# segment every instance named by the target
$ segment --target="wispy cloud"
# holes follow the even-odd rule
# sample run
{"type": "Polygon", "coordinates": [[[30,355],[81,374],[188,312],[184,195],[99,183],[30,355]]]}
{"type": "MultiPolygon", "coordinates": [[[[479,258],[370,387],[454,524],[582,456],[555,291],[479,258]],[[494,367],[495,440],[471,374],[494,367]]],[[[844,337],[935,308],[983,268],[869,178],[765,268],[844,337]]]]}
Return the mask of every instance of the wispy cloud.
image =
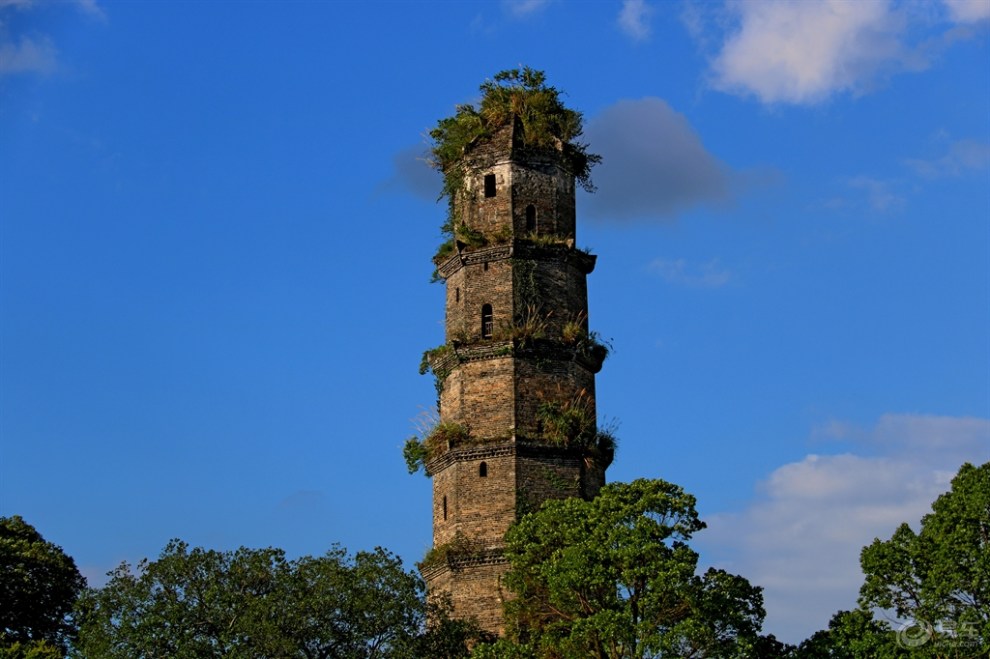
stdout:
{"type": "Polygon", "coordinates": [[[94,0],[75,0],[75,3],[79,10],[93,18],[101,20],[106,20],[106,14],[102,7],[94,0]]]}
{"type": "Polygon", "coordinates": [[[682,286],[702,288],[717,288],[728,284],[732,279],[732,274],[726,269],[722,267],[717,259],[698,264],[689,263],[686,259],[669,259],[657,258],[649,264],[648,270],[658,275],[668,283],[682,286]]]}
{"type": "Polygon", "coordinates": [[[47,75],[53,73],[57,68],[57,51],[51,40],[47,37],[33,38],[21,37],[15,41],[0,41],[0,77],[17,74],[36,74],[47,75]]]}
{"type": "Polygon", "coordinates": [[[517,18],[523,18],[538,13],[547,7],[554,0],[503,0],[503,6],[510,15],[517,18]]]}
{"type": "Polygon", "coordinates": [[[590,150],[602,155],[603,161],[592,173],[599,192],[588,197],[584,204],[590,217],[601,219],[647,219],[670,218],[686,208],[700,204],[725,202],[730,196],[730,170],[706,149],[686,118],[659,98],[645,98],[638,100],[623,100],[607,108],[589,122],[585,135],[590,144],[590,150]]]}
{"type": "MultiPolygon", "coordinates": [[[[21,34],[12,33],[8,16],[13,12],[30,12],[40,5],[32,0],[0,0],[0,77],[15,75],[49,75],[58,70],[60,65],[58,51],[51,37],[43,33],[21,34]]],[[[75,0],[65,6],[74,6],[84,14],[102,21],[106,19],[105,12],[95,0],[75,0]]]]}
{"type": "Polygon", "coordinates": [[[636,41],[642,41],[648,39],[651,33],[650,19],[654,10],[643,0],[623,0],[622,6],[618,16],[617,22],[621,30],[628,36],[636,41]]]}
{"type": "MultiPolygon", "coordinates": [[[[930,159],[909,159],[904,162],[918,175],[930,179],[944,177],[959,176],[970,171],[980,171],[990,168],[990,142],[967,139],[955,141],[949,144],[944,154],[930,159]]],[[[990,8],[990,1],[986,4],[990,8]]]]}
{"type": "Polygon", "coordinates": [[[887,538],[902,521],[916,525],[964,462],[984,463],[990,458],[990,419],[904,414],[886,414],[870,429],[835,420],[814,435],[833,436],[855,442],[859,452],[836,455],[807,455],[804,459],[778,467],[760,486],[759,497],[741,512],[716,515],[708,519],[709,531],[698,539],[716,554],[725,549],[735,557],[732,569],[765,588],[768,631],[793,642],[824,626],[836,610],[854,607],[862,579],[858,552],[876,537],[887,538]]]}
{"type": "Polygon", "coordinates": [[[903,208],[906,203],[906,198],[896,192],[894,182],[861,175],[847,179],[846,183],[849,188],[865,193],[866,202],[871,209],[881,213],[894,211],[903,208]]]}
{"type": "Polygon", "coordinates": [[[951,20],[961,23],[974,23],[990,19],[990,3],[985,0],[943,0],[951,20]]]}

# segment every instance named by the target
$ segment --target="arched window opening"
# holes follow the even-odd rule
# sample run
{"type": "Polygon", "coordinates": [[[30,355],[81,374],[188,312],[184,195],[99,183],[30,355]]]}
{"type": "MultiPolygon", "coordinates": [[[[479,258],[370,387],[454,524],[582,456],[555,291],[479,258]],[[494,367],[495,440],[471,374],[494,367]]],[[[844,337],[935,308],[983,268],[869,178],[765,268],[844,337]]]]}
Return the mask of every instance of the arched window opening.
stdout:
{"type": "Polygon", "coordinates": [[[447,520],[448,515],[448,511],[447,496],[445,495],[444,494],[442,502],[443,514],[443,520],[447,520]]]}
{"type": "Polygon", "coordinates": [[[536,230],[536,208],[532,205],[528,205],[525,210],[526,230],[528,232],[532,232],[536,230]]]}
{"type": "Polygon", "coordinates": [[[488,476],[488,467],[486,462],[481,462],[479,466],[479,477],[483,477],[483,478],[488,476]]]}
{"type": "Polygon", "coordinates": [[[483,339],[488,339],[492,338],[493,332],[493,312],[491,304],[486,304],[482,306],[481,321],[481,335],[483,339]]]}
{"type": "Polygon", "coordinates": [[[484,196],[487,198],[496,197],[496,178],[495,174],[487,174],[484,178],[484,196]]]}

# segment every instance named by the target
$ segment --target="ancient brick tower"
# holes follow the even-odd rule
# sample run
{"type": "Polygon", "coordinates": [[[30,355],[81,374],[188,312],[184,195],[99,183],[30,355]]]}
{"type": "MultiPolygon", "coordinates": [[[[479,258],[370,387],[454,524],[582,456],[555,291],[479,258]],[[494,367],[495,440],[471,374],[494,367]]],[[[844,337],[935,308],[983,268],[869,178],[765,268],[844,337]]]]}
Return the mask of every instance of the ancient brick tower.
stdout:
{"type": "Polygon", "coordinates": [[[436,256],[437,273],[446,285],[446,344],[427,353],[427,363],[437,378],[440,422],[425,442],[424,464],[433,480],[433,548],[421,567],[431,593],[450,593],[456,617],[475,617],[483,628],[501,633],[504,592],[499,579],[508,567],[502,552],[504,532],[515,519],[550,498],[593,497],[604,483],[604,473],[614,454],[610,435],[598,431],[595,421],[595,377],[608,351],[588,332],[587,279],[597,258],[575,247],[575,175],[568,169],[564,146],[534,148],[524,144],[518,119],[464,148],[461,186],[451,201],[457,225],[454,250],[436,256]]]}

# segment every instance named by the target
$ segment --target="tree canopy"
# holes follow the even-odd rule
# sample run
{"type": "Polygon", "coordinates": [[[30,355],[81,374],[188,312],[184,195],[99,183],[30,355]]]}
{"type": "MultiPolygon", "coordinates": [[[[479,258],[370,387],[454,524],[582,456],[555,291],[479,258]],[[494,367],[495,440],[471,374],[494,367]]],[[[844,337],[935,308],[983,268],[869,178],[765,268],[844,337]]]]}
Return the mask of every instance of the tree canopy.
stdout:
{"type": "Polygon", "coordinates": [[[140,659],[156,657],[237,658],[269,657],[315,659],[415,658],[426,648],[435,648],[437,657],[467,656],[465,640],[477,631],[472,625],[449,620],[443,607],[431,610],[437,622],[428,632],[424,626],[428,612],[420,578],[414,573],[404,571],[399,558],[382,549],[350,555],[336,545],[322,557],[305,557],[289,561],[280,549],[242,549],[224,552],[190,547],[174,539],[155,561],[142,561],[135,572],[127,563],[117,568],[105,588],[88,591],[81,600],[78,656],[105,659],[140,659]]]}
{"type": "Polygon", "coordinates": [[[86,585],[72,558],[58,546],[45,540],[34,527],[17,515],[9,517],[0,517],[0,645],[9,654],[14,652],[33,653],[40,658],[45,653],[61,654],[72,635],[73,625],[68,617],[79,594],[86,585]]]}
{"type": "Polygon", "coordinates": [[[961,656],[985,656],[990,650],[990,461],[978,467],[968,464],[963,465],[953,480],[950,491],[938,497],[931,507],[933,512],[922,517],[920,531],[916,534],[907,523],[902,524],[887,541],[876,540],[862,551],[861,563],[866,578],[860,592],[861,607],[891,610],[901,619],[916,624],[922,636],[917,639],[919,645],[934,648],[940,645],[972,649],[974,654],[961,656]]]}
{"type": "Polygon", "coordinates": [[[816,632],[797,647],[791,655],[796,659],[892,659],[909,656],[907,649],[898,646],[894,632],[886,622],[875,620],[871,612],[863,609],[856,609],[851,611],[839,611],[831,619],[827,629],[816,632]]]}
{"type": "Polygon", "coordinates": [[[508,638],[490,646],[477,648],[474,657],[620,658],[745,656],[759,641],[759,632],[764,615],[761,590],[740,577],[714,568],[697,575],[698,555],[686,543],[705,526],[696,513],[694,498],[675,485],[659,480],[638,480],[628,484],[609,484],[591,502],[576,498],[546,503],[541,509],[522,518],[506,535],[506,554],[511,566],[504,582],[515,595],[506,605],[508,638]]]}

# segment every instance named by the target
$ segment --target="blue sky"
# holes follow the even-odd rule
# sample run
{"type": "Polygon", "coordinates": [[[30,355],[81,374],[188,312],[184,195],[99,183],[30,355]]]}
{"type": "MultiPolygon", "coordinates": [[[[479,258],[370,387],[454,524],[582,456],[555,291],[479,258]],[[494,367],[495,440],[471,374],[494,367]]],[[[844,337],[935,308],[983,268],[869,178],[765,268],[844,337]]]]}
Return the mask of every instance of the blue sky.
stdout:
{"type": "Polygon", "coordinates": [[[278,546],[295,555],[321,553],[336,541],[353,551],[382,544],[413,564],[430,545],[429,480],[406,474],[399,447],[434,401],[432,381],[416,373],[421,352],[442,342],[442,288],[428,282],[445,206],[435,202],[440,183],[422,162],[428,130],[495,72],[522,64],[542,69],[586,118],[586,139],[605,160],[593,175],[599,192],[579,197],[579,242],[600,256],[589,282],[591,324],[615,346],[597,382],[600,413],[619,422],[620,451],[608,479],[665,478],[695,494],[709,527],[696,537],[704,559],[765,586],[768,631],[793,642],[826,625],[832,612],[855,604],[860,547],[921,516],[962,463],[990,460],[990,2],[677,2],[199,3],[1,0],[0,10],[0,515],[20,514],[73,556],[93,584],[120,561],[155,556],[171,537],[210,547],[278,546]]]}

